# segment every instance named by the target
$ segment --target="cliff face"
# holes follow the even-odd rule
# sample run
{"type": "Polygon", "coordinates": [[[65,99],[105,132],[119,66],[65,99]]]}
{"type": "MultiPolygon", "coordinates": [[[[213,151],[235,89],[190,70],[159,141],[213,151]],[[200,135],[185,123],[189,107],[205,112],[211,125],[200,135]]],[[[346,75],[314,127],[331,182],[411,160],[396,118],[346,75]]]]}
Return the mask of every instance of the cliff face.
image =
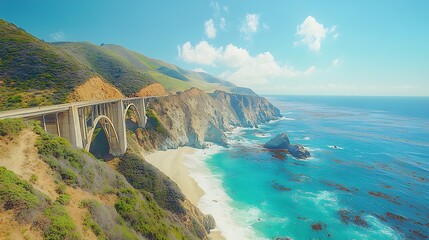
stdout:
{"type": "Polygon", "coordinates": [[[138,131],[137,136],[141,145],[147,150],[154,149],[160,149],[175,148],[186,145],[201,148],[205,146],[205,142],[213,142],[218,144],[225,145],[225,131],[229,130],[233,127],[243,126],[244,127],[254,127],[258,124],[267,122],[281,116],[278,109],[276,108],[264,98],[257,96],[253,96],[234,94],[218,91],[208,94],[198,89],[194,88],[187,91],[165,97],[161,97],[154,99],[150,99],[148,105],[148,124],[146,128],[138,131]]]}
{"type": "Polygon", "coordinates": [[[88,80],[84,83],[75,88],[69,96],[68,102],[81,101],[87,101],[94,100],[107,99],[124,98],[125,96],[116,88],[111,84],[105,81],[99,77],[93,77],[88,80]]]}
{"type": "Polygon", "coordinates": [[[157,83],[153,83],[143,88],[134,95],[137,97],[156,96],[164,96],[168,95],[168,93],[164,87],[161,84],[157,83]]]}
{"type": "Polygon", "coordinates": [[[233,112],[240,123],[240,126],[247,127],[257,127],[257,124],[264,123],[282,116],[281,115],[279,110],[275,107],[265,98],[253,95],[243,95],[232,93],[228,93],[221,91],[217,90],[209,95],[218,102],[225,107],[229,108],[229,111],[233,112]]]}

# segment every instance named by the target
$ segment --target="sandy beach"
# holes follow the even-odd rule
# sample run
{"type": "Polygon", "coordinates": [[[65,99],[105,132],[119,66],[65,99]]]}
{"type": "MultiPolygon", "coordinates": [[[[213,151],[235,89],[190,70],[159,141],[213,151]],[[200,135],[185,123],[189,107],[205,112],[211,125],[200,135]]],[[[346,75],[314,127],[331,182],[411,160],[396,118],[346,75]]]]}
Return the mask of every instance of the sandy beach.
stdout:
{"type": "MultiPolygon", "coordinates": [[[[197,150],[193,148],[189,147],[181,147],[177,149],[170,149],[166,151],[159,151],[143,156],[146,160],[172,179],[179,187],[183,193],[189,200],[193,204],[197,206],[201,198],[205,193],[198,185],[196,181],[191,177],[189,172],[187,168],[184,163],[187,155],[194,154],[197,150]]],[[[209,236],[214,240],[223,240],[224,238],[219,230],[215,229],[211,231],[209,236]]]]}

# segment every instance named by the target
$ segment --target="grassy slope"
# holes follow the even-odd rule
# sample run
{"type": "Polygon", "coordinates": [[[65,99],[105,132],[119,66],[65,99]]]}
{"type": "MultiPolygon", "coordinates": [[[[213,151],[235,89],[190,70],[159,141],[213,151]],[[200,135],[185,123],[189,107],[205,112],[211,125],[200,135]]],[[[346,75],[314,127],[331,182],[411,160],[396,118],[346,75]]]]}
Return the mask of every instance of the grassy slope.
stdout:
{"type": "Polygon", "coordinates": [[[61,103],[65,101],[68,94],[73,88],[95,74],[91,69],[87,68],[80,63],[63,52],[48,44],[34,37],[23,30],[10,23],[0,20],[0,110],[10,109],[23,107],[61,103]]]}
{"type": "Polygon", "coordinates": [[[85,43],[54,43],[53,46],[73,56],[88,67],[91,68],[101,76],[121,90],[124,94],[129,96],[137,92],[142,88],[156,81],[136,62],[132,64],[124,60],[124,57],[120,56],[107,48],[84,42],[85,43]],[[140,69],[136,67],[137,65],[140,69]]]}
{"type": "Polygon", "coordinates": [[[117,45],[108,44],[99,46],[89,43],[54,43],[50,44],[38,39],[30,34],[10,23],[0,20],[0,110],[12,109],[26,107],[56,104],[65,102],[69,93],[76,87],[92,76],[100,76],[121,90],[125,95],[130,96],[151,83],[158,82],[170,91],[182,91],[196,87],[208,92],[212,92],[217,89],[232,92],[246,94],[254,94],[251,90],[238,88],[233,84],[204,73],[189,71],[162,61],[150,58],[117,45]]]}
{"type": "Polygon", "coordinates": [[[246,91],[237,87],[230,82],[222,80],[209,74],[185,70],[175,65],[145,56],[145,55],[132,51],[117,45],[107,44],[102,47],[108,49],[111,53],[115,53],[118,58],[126,64],[137,71],[146,72],[150,74],[155,80],[163,85],[168,91],[181,91],[196,87],[208,92],[212,92],[217,89],[229,92],[248,94],[255,94],[249,89],[251,91],[246,91]]]}
{"type": "Polygon", "coordinates": [[[123,163],[138,166],[138,172],[132,172],[128,173],[126,168],[122,168],[125,177],[109,167],[106,163],[97,160],[83,151],[73,149],[66,140],[49,134],[43,131],[38,125],[28,124],[16,119],[0,121],[0,141],[4,138],[12,138],[18,135],[23,128],[32,128],[39,136],[36,146],[41,157],[54,171],[56,179],[58,198],[52,199],[34,189],[30,183],[23,180],[10,171],[0,167],[0,209],[16,211],[17,220],[33,224],[42,231],[46,239],[85,239],[75,231],[76,226],[65,207],[69,204],[70,196],[66,192],[67,188],[79,189],[97,196],[104,195],[116,195],[116,200],[112,205],[92,199],[84,200],[79,204],[90,212],[85,218],[83,223],[101,239],[140,239],[144,237],[148,239],[193,239],[204,238],[206,233],[203,227],[199,224],[188,226],[180,222],[186,213],[184,209],[180,207],[181,194],[176,185],[154,168],[142,163],[144,160],[134,155],[125,155],[122,159],[123,163]],[[126,180],[136,180],[150,176],[150,180],[162,187],[152,189],[144,185],[138,185],[138,191],[126,180]],[[163,198],[163,196],[178,196],[178,198],[163,198]]]}

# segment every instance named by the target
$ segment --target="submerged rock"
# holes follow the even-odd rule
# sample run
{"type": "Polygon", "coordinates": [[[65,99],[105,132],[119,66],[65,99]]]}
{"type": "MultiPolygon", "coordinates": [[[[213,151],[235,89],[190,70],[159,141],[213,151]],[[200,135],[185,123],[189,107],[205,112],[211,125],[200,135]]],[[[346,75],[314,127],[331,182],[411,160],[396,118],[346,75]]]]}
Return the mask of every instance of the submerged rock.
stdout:
{"type": "Polygon", "coordinates": [[[277,135],[275,135],[277,136],[264,144],[264,147],[270,149],[288,149],[288,148],[290,145],[290,141],[288,137],[287,133],[282,133],[277,135]]]}

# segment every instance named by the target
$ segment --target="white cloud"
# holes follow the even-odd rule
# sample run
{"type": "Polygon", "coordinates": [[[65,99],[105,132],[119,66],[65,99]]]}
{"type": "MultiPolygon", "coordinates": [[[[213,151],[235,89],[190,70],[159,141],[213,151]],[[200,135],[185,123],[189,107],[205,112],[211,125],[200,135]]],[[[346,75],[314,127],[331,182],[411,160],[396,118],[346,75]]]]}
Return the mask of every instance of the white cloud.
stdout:
{"type": "Polygon", "coordinates": [[[197,68],[193,69],[193,71],[203,73],[208,73],[202,68],[197,68]]]}
{"type": "Polygon", "coordinates": [[[241,32],[245,34],[246,38],[250,39],[252,34],[256,33],[258,31],[259,25],[259,15],[257,14],[247,14],[244,20],[240,29],[241,32]]]}
{"type": "Polygon", "coordinates": [[[205,65],[215,65],[215,61],[218,59],[221,54],[222,49],[221,48],[217,49],[211,46],[208,42],[204,41],[202,41],[193,47],[190,42],[186,42],[182,47],[178,45],[178,56],[185,61],[191,63],[195,63],[205,65]]]}
{"type": "Polygon", "coordinates": [[[341,62],[342,62],[340,58],[337,58],[333,60],[332,63],[332,67],[339,66],[337,65],[341,64],[341,62]]]}
{"type": "Polygon", "coordinates": [[[221,66],[226,69],[220,76],[235,83],[248,86],[256,86],[267,83],[270,79],[279,78],[283,78],[308,75],[316,71],[316,67],[312,66],[303,71],[299,71],[287,65],[279,63],[270,52],[261,53],[255,56],[250,55],[246,49],[238,47],[232,44],[222,47],[217,48],[212,46],[205,41],[202,41],[193,47],[188,41],[182,47],[178,46],[179,57],[185,61],[190,63],[194,63],[212,66],[221,66]]]}
{"type": "Polygon", "coordinates": [[[317,52],[320,50],[322,40],[326,38],[327,34],[330,33],[334,34],[334,38],[339,36],[335,33],[336,29],[336,25],[330,28],[326,28],[313,17],[309,15],[303,22],[303,23],[297,26],[297,30],[296,34],[302,38],[294,44],[302,44],[307,45],[310,50],[317,52]]]}
{"type": "Polygon", "coordinates": [[[210,19],[205,22],[205,32],[207,36],[208,37],[212,39],[216,37],[217,29],[215,27],[213,19],[210,19]]]}
{"type": "Polygon", "coordinates": [[[220,20],[219,26],[221,28],[219,29],[226,30],[226,19],[222,17],[220,20]]]}
{"type": "Polygon", "coordinates": [[[57,41],[61,41],[65,39],[65,34],[61,31],[60,31],[50,34],[50,36],[53,40],[57,41]]]}

